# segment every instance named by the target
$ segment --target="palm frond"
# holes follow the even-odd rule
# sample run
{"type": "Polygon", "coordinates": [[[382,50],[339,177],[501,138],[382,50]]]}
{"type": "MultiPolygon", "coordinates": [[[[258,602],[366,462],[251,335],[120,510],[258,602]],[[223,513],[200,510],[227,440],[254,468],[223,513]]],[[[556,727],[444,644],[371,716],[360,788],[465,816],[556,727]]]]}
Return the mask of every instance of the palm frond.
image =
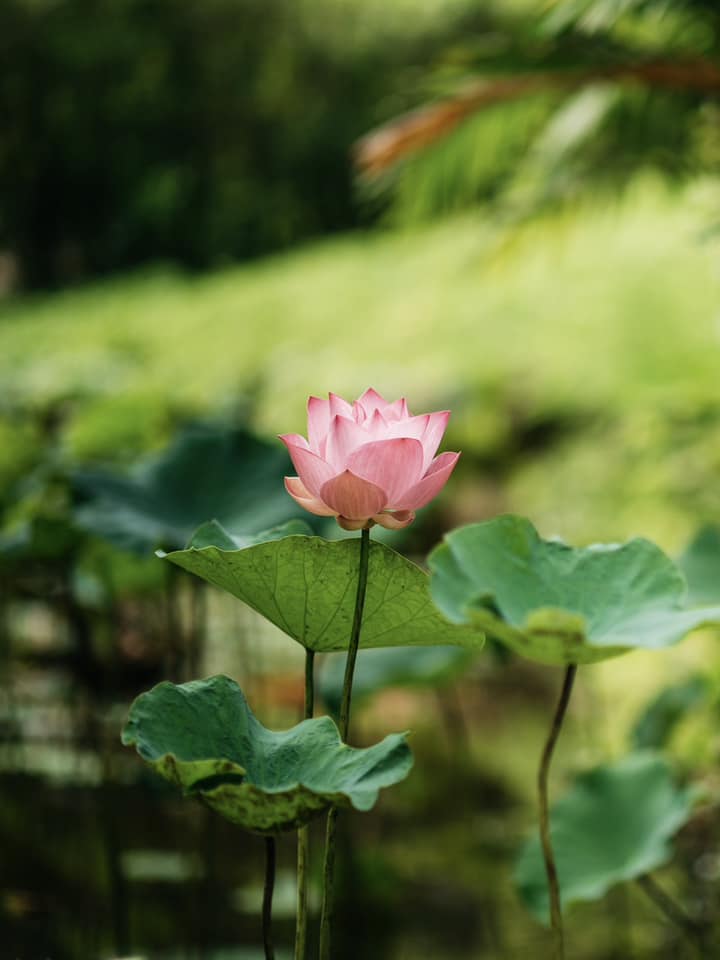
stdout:
{"type": "Polygon", "coordinates": [[[372,131],[357,143],[354,155],[359,173],[371,176],[382,172],[399,160],[447,135],[469,117],[489,107],[538,93],[554,90],[571,92],[602,82],[630,83],[673,92],[720,93],[720,68],[710,60],[700,59],[686,62],[663,61],[627,63],[575,72],[569,71],[548,72],[510,77],[492,81],[480,80],[468,85],[454,97],[407,113],[372,131]]]}
{"type": "Polygon", "coordinates": [[[391,215],[400,220],[423,218],[475,202],[486,202],[505,194],[513,210],[532,209],[576,195],[592,184],[616,188],[648,165],[673,177],[720,170],[710,116],[716,118],[720,87],[720,6],[710,0],[554,0],[538,18],[524,24],[509,19],[495,24],[494,43],[488,43],[488,26],[468,37],[428,70],[426,88],[436,93],[433,99],[371,131],[356,144],[354,159],[360,181],[391,196],[391,215]],[[465,69],[451,86],[453,62],[465,69]]]}

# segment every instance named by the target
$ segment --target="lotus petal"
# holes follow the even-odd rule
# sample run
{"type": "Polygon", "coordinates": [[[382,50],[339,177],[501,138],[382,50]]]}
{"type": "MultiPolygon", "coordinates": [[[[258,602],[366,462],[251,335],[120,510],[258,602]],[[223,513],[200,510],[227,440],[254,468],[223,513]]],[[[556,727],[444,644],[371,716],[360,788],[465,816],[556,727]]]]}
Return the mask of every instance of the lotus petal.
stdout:
{"type": "Polygon", "coordinates": [[[313,496],[320,496],[321,487],[337,473],[334,469],[324,460],[307,448],[307,442],[303,438],[299,438],[305,445],[300,444],[297,439],[297,435],[284,435],[279,438],[285,443],[297,472],[304,485],[313,496]]]}
{"type": "Polygon", "coordinates": [[[415,485],[422,475],[423,450],[420,442],[412,438],[397,438],[366,443],[355,451],[348,460],[348,468],[355,474],[373,483],[386,492],[385,506],[396,506],[396,502],[404,492],[415,485]]]}
{"type": "Polygon", "coordinates": [[[391,501],[390,505],[395,509],[402,510],[415,510],[424,506],[440,492],[446,483],[456,464],[460,454],[447,452],[442,454],[434,460],[425,476],[411,488],[405,491],[398,502],[391,501]]]}
{"type": "Polygon", "coordinates": [[[321,499],[339,515],[350,520],[367,519],[380,512],[387,503],[387,496],[383,489],[371,482],[354,474],[349,469],[322,485],[321,499]]]}
{"type": "Polygon", "coordinates": [[[334,516],[336,513],[321,500],[310,493],[302,482],[299,477],[284,477],[285,487],[287,491],[299,505],[312,514],[319,516],[334,516]]]}

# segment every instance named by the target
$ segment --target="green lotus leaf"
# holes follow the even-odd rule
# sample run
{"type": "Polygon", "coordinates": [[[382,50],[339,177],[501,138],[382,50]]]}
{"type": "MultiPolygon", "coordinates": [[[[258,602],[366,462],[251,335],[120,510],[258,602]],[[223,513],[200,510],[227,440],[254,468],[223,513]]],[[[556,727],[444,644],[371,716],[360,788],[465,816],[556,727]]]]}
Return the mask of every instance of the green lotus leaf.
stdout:
{"type": "MultiPolygon", "coordinates": [[[[168,560],[239,598],[308,649],[320,652],[347,650],[353,617],[359,558],[359,539],[333,541],[298,535],[233,550],[228,548],[228,536],[218,525],[212,526],[202,527],[200,539],[184,550],[163,554],[168,560]],[[208,538],[214,531],[220,546],[207,546],[208,538]]],[[[449,644],[479,649],[484,643],[484,634],[474,626],[451,623],[438,611],[430,596],[428,574],[383,543],[372,542],[370,546],[368,584],[360,641],[361,648],[449,644]]]]}
{"type": "MultiPolygon", "coordinates": [[[[215,546],[225,550],[236,550],[294,535],[313,535],[313,530],[305,521],[298,518],[255,534],[235,535],[228,532],[216,519],[203,524],[196,530],[190,539],[189,544],[197,549],[208,546],[215,546]]],[[[167,555],[164,551],[160,550],[156,554],[164,559],[167,555]]]]}
{"type": "Polygon", "coordinates": [[[21,565],[34,561],[56,562],[67,561],[67,557],[76,550],[83,538],[83,534],[75,528],[67,518],[35,516],[7,533],[0,533],[0,565],[15,564],[21,565]]]}
{"type": "Polygon", "coordinates": [[[269,731],[253,715],[238,684],[223,675],[179,685],[163,682],[134,700],[122,736],[123,744],[136,747],[138,753],[155,771],[190,795],[199,797],[227,819],[257,833],[270,834],[297,828],[332,805],[349,806],[364,812],[374,807],[380,789],[403,780],[413,765],[405,734],[393,734],[371,747],[359,750],[343,744],[334,722],[328,716],[307,720],[284,732],[269,731]]]}
{"type": "MultiPolygon", "coordinates": [[[[672,857],[671,838],[690,818],[700,791],[694,786],[679,787],[674,783],[668,763],[658,753],[638,752],[626,756],[619,761],[595,768],[579,776],[568,793],[555,804],[550,814],[551,834],[564,908],[574,902],[600,899],[613,885],[637,878],[667,862],[672,857]]],[[[534,835],[522,848],[516,865],[515,880],[520,896],[530,911],[544,923],[549,923],[549,901],[545,869],[539,838],[534,835]]]]}
{"type": "Polygon", "coordinates": [[[685,607],[686,585],[680,570],[655,544],[640,538],[621,544],[600,544],[577,549],[557,540],[542,540],[528,519],[508,515],[483,523],[466,526],[450,533],[429,557],[432,596],[441,611],[453,622],[475,624],[525,657],[549,664],[592,663],[638,648],[655,649],[669,646],[700,626],[720,622],[720,606],[690,609],[685,607]]]}
{"type": "MultiPolygon", "coordinates": [[[[441,645],[416,648],[407,647],[387,648],[359,651],[356,663],[353,684],[353,703],[391,687],[439,687],[466,671],[476,654],[475,650],[454,646],[441,645]]],[[[318,686],[321,697],[331,712],[338,714],[342,695],[346,657],[341,654],[331,654],[323,661],[318,686]]]]}
{"type": "Polygon", "coordinates": [[[710,693],[710,684],[708,678],[700,674],[696,674],[679,683],[668,686],[662,690],[647,704],[638,717],[631,732],[631,738],[634,749],[660,749],[665,747],[679,723],[686,717],[708,700],[710,693]]]}
{"type": "Polygon", "coordinates": [[[73,485],[81,502],[76,511],[77,522],[83,528],[123,549],[145,553],[159,546],[169,549],[183,547],[199,524],[214,516],[232,528],[253,534],[301,512],[284,490],[282,477],[290,471],[290,463],[285,451],[276,444],[269,444],[243,430],[216,424],[197,423],[183,431],[167,449],[145,459],[129,472],[96,469],[80,471],[73,476],[73,485]]]}
{"type": "Polygon", "coordinates": [[[688,585],[687,606],[692,607],[707,604],[720,603],[720,528],[716,526],[706,526],[699,531],[678,560],[678,565],[685,575],[688,585]]]}

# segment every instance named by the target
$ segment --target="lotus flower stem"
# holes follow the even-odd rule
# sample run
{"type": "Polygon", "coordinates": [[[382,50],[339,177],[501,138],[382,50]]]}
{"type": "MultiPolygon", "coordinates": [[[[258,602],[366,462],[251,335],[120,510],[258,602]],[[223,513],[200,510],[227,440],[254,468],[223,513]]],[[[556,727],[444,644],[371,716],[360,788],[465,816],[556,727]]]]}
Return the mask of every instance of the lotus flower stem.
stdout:
{"type": "Polygon", "coordinates": [[[272,917],[272,904],[275,880],[276,860],[276,842],[274,836],[266,836],[265,841],[265,880],[262,911],[262,923],[263,941],[265,960],[275,960],[275,953],[272,941],[271,931],[272,917]]]}
{"type": "Polygon", "coordinates": [[[346,663],[339,721],[339,727],[342,740],[346,741],[349,733],[350,713],[353,679],[360,637],[361,626],[366,594],[369,559],[370,533],[369,528],[364,528],[361,532],[359,569],[355,608],[351,635],[346,663]]]}
{"type": "Polygon", "coordinates": [[[304,709],[304,719],[309,719],[313,717],[314,709],[314,663],[315,651],[306,648],[305,669],[305,686],[304,709]]]}
{"type": "MultiPolygon", "coordinates": [[[[367,583],[370,546],[370,528],[363,528],[361,532],[359,567],[354,616],[346,663],[340,713],[339,728],[342,740],[347,741],[349,729],[352,686],[356,659],[358,650],[367,583]]],[[[319,956],[320,960],[331,960],[330,938],[334,905],[334,884],[336,841],[338,808],[334,806],[329,811],[327,821],[322,910],[321,914],[320,947],[319,956]]]]}
{"type": "Polygon", "coordinates": [[[700,957],[704,957],[708,955],[705,951],[705,938],[702,926],[691,918],[667,893],[650,874],[644,874],[637,879],[638,884],[648,897],[653,902],[669,921],[676,925],[690,941],[698,948],[700,957]]]}
{"type": "MultiPolygon", "coordinates": [[[[298,829],[297,860],[297,908],[296,917],[295,960],[305,960],[306,956],[307,928],[307,878],[309,859],[309,826],[305,825],[298,829]]],[[[306,648],[305,669],[305,684],[304,719],[312,719],[314,710],[314,651],[306,648]]]]}
{"type": "Polygon", "coordinates": [[[550,831],[548,793],[548,779],[553,752],[560,733],[570,698],[578,665],[571,664],[566,667],[562,689],[554,714],[550,731],[543,750],[538,775],[538,781],[540,836],[548,883],[551,926],[555,941],[555,960],[565,960],[563,927],[559,884],[550,831]]]}

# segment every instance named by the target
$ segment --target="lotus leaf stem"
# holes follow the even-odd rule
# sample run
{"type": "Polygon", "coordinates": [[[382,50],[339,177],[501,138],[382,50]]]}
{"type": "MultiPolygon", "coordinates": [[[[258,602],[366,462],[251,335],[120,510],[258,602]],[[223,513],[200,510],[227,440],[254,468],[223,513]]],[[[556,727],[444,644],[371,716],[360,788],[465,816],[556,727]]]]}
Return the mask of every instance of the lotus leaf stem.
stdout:
{"type": "Polygon", "coordinates": [[[276,862],[276,842],[274,837],[269,836],[265,838],[265,880],[262,911],[262,927],[264,952],[265,960],[275,960],[275,953],[272,941],[271,927],[272,923],[272,904],[275,880],[276,862]]]}
{"type": "Polygon", "coordinates": [[[540,836],[548,884],[551,926],[555,943],[555,960],[565,960],[563,925],[559,882],[551,839],[548,794],[548,780],[553,752],[560,733],[571,695],[577,669],[577,665],[571,664],[566,667],[563,685],[554,714],[550,730],[542,754],[538,775],[538,782],[540,836]]]}
{"type": "MultiPolygon", "coordinates": [[[[309,861],[309,825],[298,828],[297,857],[297,911],[296,915],[295,960],[305,960],[307,945],[307,888],[309,861]]],[[[306,648],[305,669],[304,719],[312,718],[314,710],[314,651],[306,648]]]]}
{"type": "MultiPolygon", "coordinates": [[[[349,729],[352,686],[360,635],[367,584],[370,546],[370,531],[368,527],[361,531],[358,579],[354,615],[345,669],[339,724],[340,735],[343,741],[347,740],[349,729]]],[[[320,945],[319,956],[320,960],[331,960],[331,945],[330,941],[334,903],[334,886],[338,807],[332,806],[328,814],[327,821],[320,936],[320,945]]]]}

